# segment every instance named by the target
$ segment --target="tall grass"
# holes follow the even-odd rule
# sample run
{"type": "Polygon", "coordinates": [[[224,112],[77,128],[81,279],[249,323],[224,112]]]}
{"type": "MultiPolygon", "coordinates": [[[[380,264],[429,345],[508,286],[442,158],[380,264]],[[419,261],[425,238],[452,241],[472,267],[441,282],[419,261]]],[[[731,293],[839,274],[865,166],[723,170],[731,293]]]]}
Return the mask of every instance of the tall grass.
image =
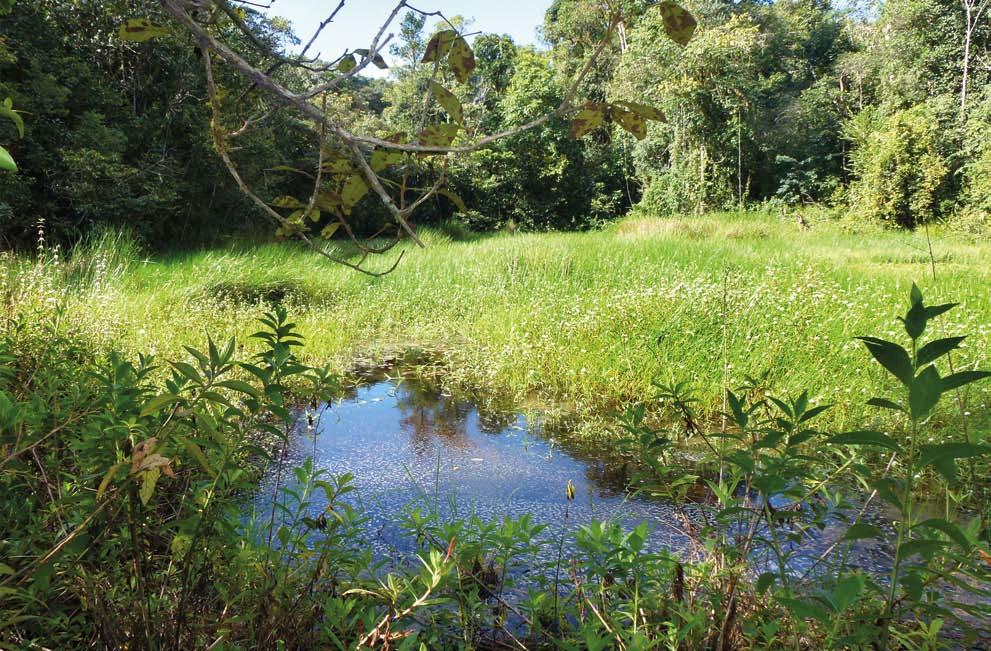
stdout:
{"type": "MultiPolygon", "coordinates": [[[[113,249],[114,281],[98,283],[97,291],[73,290],[68,309],[81,325],[102,341],[172,356],[209,334],[246,336],[268,300],[285,303],[306,337],[309,357],[345,368],[357,358],[411,345],[436,349],[448,362],[452,384],[483,389],[507,403],[550,405],[583,417],[602,415],[649,394],[652,379],[693,381],[710,415],[719,409],[722,394],[724,333],[730,386],[767,371],[769,382],[782,393],[812,387],[820,400],[838,405],[830,412],[834,427],[865,426],[876,416],[864,406],[872,386],[884,380],[881,369],[863,365],[863,352],[852,340],[857,334],[893,335],[900,326],[890,316],[914,280],[932,297],[961,303],[944,325],[947,330],[973,333],[956,361],[958,368],[991,365],[991,244],[936,230],[932,234],[939,281],[933,283],[926,234],[877,230],[849,231],[838,222],[815,221],[810,231],[801,231],[791,220],[770,214],[730,213],[691,218],[630,217],[602,231],[589,233],[500,235],[459,242],[440,232],[425,232],[426,250],[410,249],[395,274],[373,279],[333,265],[290,243],[233,246],[145,260],[108,234],[79,258],[99,261],[107,248],[113,249]]],[[[970,397],[970,404],[985,407],[990,397],[987,389],[970,397]]],[[[80,264],[79,277],[95,277],[94,263],[80,264]]]]}

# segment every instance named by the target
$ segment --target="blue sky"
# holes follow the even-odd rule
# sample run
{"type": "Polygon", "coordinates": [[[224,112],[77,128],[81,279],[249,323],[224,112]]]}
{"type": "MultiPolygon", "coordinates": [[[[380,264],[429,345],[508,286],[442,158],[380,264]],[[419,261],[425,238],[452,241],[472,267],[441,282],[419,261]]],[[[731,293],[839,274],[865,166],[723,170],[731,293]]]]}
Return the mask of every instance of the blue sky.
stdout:
{"type": "MultiPolygon", "coordinates": [[[[509,34],[518,44],[537,44],[539,40],[536,30],[542,23],[545,12],[552,0],[418,0],[410,3],[424,11],[441,11],[447,16],[461,15],[475,19],[470,31],[477,31],[509,34]]],[[[325,29],[310,54],[320,52],[326,57],[335,56],[346,48],[354,49],[368,46],[372,38],[396,4],[398,0],[348,0],[335,21],[325,29]]],[[[326,18],[337,4],[339,0],[275,0],[269,13],[290,19],[298,35],[306,43],[320,21],[326,18]]],[[[398,19],[390,31],[398,33],[398,19]]]]}

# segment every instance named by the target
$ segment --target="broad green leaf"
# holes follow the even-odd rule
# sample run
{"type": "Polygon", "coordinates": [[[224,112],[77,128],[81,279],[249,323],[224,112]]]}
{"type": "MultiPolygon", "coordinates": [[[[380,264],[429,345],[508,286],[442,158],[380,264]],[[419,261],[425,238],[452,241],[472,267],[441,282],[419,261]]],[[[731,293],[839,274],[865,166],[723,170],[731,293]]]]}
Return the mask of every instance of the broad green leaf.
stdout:
{"type": "Polygon", "coordinates": [[[943,549],[945,545],[942,541],[925,539],[917,539],[904,542],[896,551],[896,557],[902,560],[918,555],[928,559],[943,549]]]}
{"type": "Polygon", "coordinates": [[[959,336],[936,340],[932,341],[921,348],[917,354],[917,368],[921,368],[935,361],[941,357],[958,348],[962,342],[967,338],[963,336],[959,336]]]}
{"type": "Polygon", "coordinates": [[[777,578],[777,574],[770,572],[766,572],[761,574],[756,583],[756,590],[759,595],[766,593],[774,584],[777,578]]]}
{"type": "Polygon", "coordinates": [[[354,173],[356,170],[353,163],[349,160],[344,158],[336,158],[332,160],[325,160],[322,166],[323,171],[328,173],[348,175],[354,173]]]}
{"type": "Polygon", "coordinates": [[[585,104],[575,117],[572,120],[570,134],[571,138],[578,139],[590,133],[604,123],[606,112],[606,105],[598,103],[589,102],[585,104]]]}
{"type": "Polygon", "coordinates": [[[446,148],[450,146],[454,140],[460,128],[457,124],[450,123],[448,124],[438,124],[428,125],[421,133],[419,139],[420,144],[425,146],[446,148]]]}
{"type": "Polygon", "coordinates": [[[991,446],[952,442],[932,445],[923,445],[920,453],[919,464],[923,468],[931,465],[945,478],[949,481],[953,481],[956,476],[956,467],[954,462],[958,459],[975,458],[991,453],[991,446]]]}
{"type": "Polygon", "coordinates": [[[340,222],[333,222],[322,229],[321,234],[322,239],[330,239],[336,233],[340,226],[340,222]]]}
{"type": "Polygon", "coordinates": [[[967,553],[972,549],[973,544],[960,527],[946,520],[936,518],[927,520],[916,525],[914,528],[926,528],[938,531],[944,534],[960,547],[961,551],[967,553]]]}
{"type": "Polygon", "coordinates": [[[453,93],[436,82],[432,82],[432,92],[440,105],[448,114],[455,123],[459,124],[463,124],[463,109],[461,103],[453,93]]]}
{"type": "Polygon", "coordinates": [[[855,574],[843,578],[837,582],[831,593],[831,601],[837,613],[841,613],[855,603],[861,595],[864,589],[866,582],[864,576],[855,574]]]}
{"type": "Polygon", "coordinates": [[[344,74],[349,73],[357,67],[357,62],[353,54],[348,54],[342,58],[337,67],[338,71],[344,74]]]}
{"type": "Polygon", "coordinates": [[[918,340],[925,332],[928,322],[928,317],[924,305],[920,302],[916,303],[914,302],[904,318],[899,318],[903,324],[907,333],[911,339],[918,340]]]}
{"type": "Polygon", "coordinates": [[[952,374],[942,379],[942,388],[944,392],[961,387],[980,380],[991,377],[991,372],[985,371],[966,371],[952,374]]]}
{"type": "Polygon", "coordinates": [[[423,63],[435,62],[441,60],[450,53],[456,39],[460,38],[458,32],[451,30],[444,30],[434,35],[428,43],[423,57],[421,61],[423,63]]]}
{"type": "Polygon", "coordinates": [[[441,189],[437,191],[437,195],[443,196],[452,202],[460,213],[467,214],[468,210],[466,205],[462,199],[457,194],[445,189],[441,189]]]}
{"type": "Polygon", "coordinates": [[[15,162],[7,150],[2,146],[0,146],[0,169],[16,172],[18,168],[15,162]]]}
{"type": "Polygon", "coordinates": [[[610,108],[610,113],[613,119],[624,129],[633,135],[639,140],[643,140],[647,136],[646,120],[640,115],[634,112],[615,105],[610,108]]]}
{"type": "Polygon", "coordinates": [[[780,597],[776,600],[788,610],[792,617],[799,620],[813,619],[818,621],[823,624],[827,624],[830,618],[829,614],[823,607],[816,603],[811,601],[780,597]]]}
{"type": "Polygon", "coordinates": [[[879,363],[906,386],[910,386],[914,380],[915,371],[907,351],[897,344],[872,337],[859,337],[872,355],[879,363]]]}
{"type": "Polygon", "coordinates": [[[177,435],[176,438],[184,448],[210,476],[215,478],[217,475],[203,451],[196,443],[182,436],[177,435]]]}
{"type": "Polygon", "coordinates": [[[863,522],[859,522],[852,525],[847,531],[843,538],[845,541],[853,541],[865,539],[874,539],[879,538],[883,535],[881,530],[877,527],[863,522]]]}
{"type": "Polygon", "coordinates": [[[394,165],[402,164],[405,160],[405,154],[401,152],[381,149],[376,149],[372,154],[370,158],[370,167],[376,172],[380,172],[394,165]]]}
{"type": "Polygon", "coordinates": [[[179,396],[172,394],[163,394],[152,399],[143,407],[140,413],[142,417],[156,413],[164,407],[172,404],[180,400],[179,396]]]}
{"type": "Polygon", "coordinates": [[[943,390],[942,381],[936,368],[930,365],[924,369],[912,383],[909,390],[909,408],[911,417],[916,420],[923,418],[929,414],[939,401],[943,390]]]}
{"type": "Polygon", "coordinates": [[[462,84],[467,82],[471,74],[476,67],[476,63],[474,54],[471,48],[465,39],[459,36],[454,41],[451,47],[448,62],[449,67],[457,80],[462,84]]]}
{"type": "Polygon", "coordinates": [[[839,434],[827,439],[827,442],[839,445],[858,445],[885,448],[896,452],[901,450],[901,446],[892,438],[882,433],[874,431],[856,431],[839,434]]]}
{"type": "Polygon", "coordinates": [[[123,40],[131,42],[145,42],[153,38],[163,36],[168,34],[168,30],[163,26],[153,23],[150,19],[144,18],[129,19],[119,30],[119,35],[123,40]]]}
{"type": "Polygon", "coordinates": [[[356,173],[350,177],[345,184],[341,192],[342,206],[344,213],[349,215],[354,206],[368,193],[369,187],[362,175],[356,173]]]}
{"type": "Polygon", "coordinates": [[[687,45],[691,39],[697,26],[697,21],[689,12],[673,2],[665,1],[658,5],[664,24],[666,34],[674,41],[683,46],[687,45]]]}

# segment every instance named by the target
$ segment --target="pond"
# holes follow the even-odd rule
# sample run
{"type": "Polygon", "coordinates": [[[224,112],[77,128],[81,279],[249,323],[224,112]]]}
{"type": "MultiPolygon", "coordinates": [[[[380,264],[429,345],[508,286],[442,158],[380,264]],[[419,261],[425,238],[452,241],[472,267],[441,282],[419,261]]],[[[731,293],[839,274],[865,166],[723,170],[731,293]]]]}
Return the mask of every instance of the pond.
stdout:
{"type": "MultiPolygon", "coordinates": [[[[435,509],[445,518],[475,514],[486,520],[530,514],[535,522],[549,525],[545,535],[557,538],[564,527],[571,530],[595,520],[616,520],[630,529],[645,521],[651,527],[646,547],[652,550],[666,549],[687,555],[692,551],[692,539],[685,533],[684,516],[690,521],[698,517],[698,507],[625,493],[626,477],[616,455],[607,450],[594,453],[545,434],[538,418],[530,421],[520,413],[488,413],[466,400],[455,398],[419,379],[377,380],[357,388],[346,398],[322,408],[311,431],[297,433],[288,449],[287,467],[299,466],[312,457],[315,467],[336,475],[351,473],[356,490],[353,498],[368,518],[366,533],[375,552],[382,558],[397,559],[414,551],[414,542],[401,526],[402,514],[412,508],[435,509]],[[566,497],[568,481],[574,484],[577,496],[570,504],[566,497]]],[[[800,547],[791,571],[802,572],[845,531],[845,525],[837,521],[800,547]]],[[[876,543],[858,543],[852,565],[883,572],[892,562],[885,549],[876,543]]],[[[258,499],[270,505],[272,476],[264,483],[258,499]]],[[[882,524],[880,515],[874,512],[870,519],[882,524]]],[[[316,502],[313,509],[320,511],[326,505],[316,502]]]]}

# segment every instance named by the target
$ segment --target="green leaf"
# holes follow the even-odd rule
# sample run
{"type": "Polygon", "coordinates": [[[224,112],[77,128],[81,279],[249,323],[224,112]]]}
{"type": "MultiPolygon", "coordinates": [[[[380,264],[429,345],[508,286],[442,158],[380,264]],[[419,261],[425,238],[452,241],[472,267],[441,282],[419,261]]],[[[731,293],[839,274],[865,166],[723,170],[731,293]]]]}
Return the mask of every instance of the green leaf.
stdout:
{"type": "Polygon", "coordinates": [[[403,152],[380,149],[376,149],[372,154],[370,160],[370,167],[376,172],[380,172],[394,165],[402,164],[405,160],[405,155],[403,152]]]}
{"type": "Polygon", "coordinates": [[[212,467],[202,449],[194,442],[180,435],[176,435],[176,439],[184,448],[211,477],[216,478],[217,474],[212,467]]]}
{"type": "Polygon", "coordinates": [[[906,386],[910,386],[914,380],[915,370],[911,362],[908,352],[898,344],[871,337],[858,337],[866,346],[874,358],[886,369],[906,386]]]}
{"type": "Polygon", "coordinates": [[[451,30],[444,30],[434,35],[428,43],[423,57],[421,63],[427,63],[439,61],[449,54],[456,39],[460,38],[458,32],[451,30]]]}
{"type": "Polygon", "coordinates": [[[0,169],[1,169],[13,172],[17,172],[18,169],[16,164],[9,152],[2,146],[0,146],[0,169]]]}
{"type": "MultiPolygon", "coordinates": [[[[388,65],[382,56],[377,52],[371,59],[372,64],[381,69],[388,69],[388,65]]],[[[355,49],[354,53],[364,58],[368,58],[369,54],[369,49],[355,49]]]]}
{"type": "Polygon", "coordinates": [[[451,145],[460,129],[459,125],[451,123],[449,124],[438,124],[428,125],[421,133],[419,139],[420,144],[425,146],[446,148],[451,145]]]}
{"type": "Polygon", "coordinates": [[[369,192],[369,187],[361,174],[357,173],[348,178],[341,192],[342,208],[345,214],[351,214],[353,207],[369,192]]]}
{"type": "Polygon", "coordinates": [[[918,351],[916,367],[921,368],[935,361],[941,357],[958,348],[962,342],[967,338],[963,336],[935,340],[925,345],[918,351]]]}
{"type": "Polygon", "coordinates": [[[687,45],[691,39],[697,26],[697,21],[689,12],[673,2],[665,1],[658,5],[664,24],[666,34],[674,41],[683,46],[687,45]]]}
{"type": "Polygon", "coordinates": [[[923,445],[920,453],[919,464],[923,468],[931,465],[945,478],[949,481],[953,481],[956,476],[956,467],[954,462],[958,459],[975,458],[991,453],[991,446],[952,442],[932,445],[923,445]]]}
{"type": "Polygon", "coordinates": [[[851,606],[858,600],[864,589],[866,582],[864,576],[855,574],[845,577],[836,583],[832,591],[831,596],[831,601],[837,613],[841,613],[851,606]]]}
{"type": "Polygon", "coordinates": [[[902,406],[892,401],[882,398],[871,398],[867,403],[868,405],[905,413],[906,411],[902,406]]]}
{"type": "Polygon", "coordinates": [[[180,400],[179,396],[172,394],[165,394],[156,397],[149,401],[141,410],[140,415],[143,417],[156,413],[164,407],[175,403],[180,400]]]}
{"type": "Polygon", "coordinates": [[[439,189],[437,192],[438,195],[443,196],[452,202],[460,213],[466,215],[468,211],[467,207],[461,197],[450,191],[445,189],[439,189]]]}
{"type": "Polygon", "coordinates": [[[453,93],[436,82],[432,82],[432,92],[440,105],[448,114],[455,123],[459,124],[463,124],[463,109],[461,103],[453,93]]]}
{"type": "Polygon", "coordinates": [[[942,381],[936,368],[930,365],[924,369],[912,383],[909,390],[909,407],[910,415],[913,419],[918,420],[927,416],[938,403],[942,394],[943,388],[942,381]]]}
{"type": "Polygon", "coordinates": [[[882,537],[883,533],[878,527],[863,522],[859,522],[852,525],[847,531],[843,538],[846,541],[853,541],[865,539],[876,539],[882,537]]]}
{"type": "Polygon", "coordinates": [[[761,595],[768,591],[774,584],[777,578],[777,574],[770,572],[766,572],[761,574],[756,583],[756,590],[759,595],[761,595]]]}
{"type": "Polygon", "coordinates": [[[331,239],[340,227],[340,222],[335,222],[328,225],[322,229],[321,234],[322,239],[331,239]]]}
{"type": "Polygon", "coordinates": [[[942,379],[942,389],[944,392],[958,388],[983,379],[991,377],[991,372],[985,371],[966,371],[952,374],[942,379]]]}
{"type": "Polygon", "coordinates": [[[0,105],[0,117],[5,117],[14,123],[19,135],[19,137],[23,139],[25,129],[24,122],[20,114],[12,108],[12,101],[9,97],[4,100],[3,105],[0,105]]]}
{"type": "Polygon", "coordinates": [[[960,527],[944,519],[935,518],[927,520],[916,525],[912,528],[926,528],[938,531],[944,534],[960,547],[961,551],[967,553],[973,548],[973,544],[960,527]]]}
{"type": "Polygon", "coordinates": [[[304,209],[306,205],[294,197],[290,196],[280,196],[273,199],[271,205],[275,207],[290,209],[304,209]]]}
{"type": "Polygon", "coordinates": [[[344,74],[349,73],[357,67],[357,62],[355,58],[351,53],[342,58],[337,67],[338,71],[344,74]]]}
{"type": "Polygon", "coordinates": [[[476,69],[476,62],[474,54],[471,48],[465,39],[459,36],[454,41],[451,47],[448,62],[450,68],[456,79],[462,84],[467,82],[471,74],[476,69]]]}
{"type": "Polygon", "coordinates": [[[587,102],[572,120],[571,124],[570,137],[576,139],[583,137],[603,124],[606,113],[606,104],[587,102]]]}
{"type": "Polygon", "coordinates": [[[839,445],[858,445],[883,448],[897,452],[901,450],[899,443],[892,438],[882,433],[874,431],[856,431],[839,434],[827,439],[827,442],[839,445]]]}
{"type": "Polygon", "coordinates": [[[914,539],[903,543],[896,551],[896,558],[903,560],[919,555],[928,559],[943,549],[945,545],[941,540],[914,539]]]}
{"type": "Polygon", "coordinates": [[[799,620],[813,619],[818,621],[823,624],[827,624],[830,618],[828,612],[819,605],[811,601],[780,597],[776,600],[788,610],[792,617],[799,620]]]}
{"type": "Polygon", "coordinates": [[[168,30],[163,26],[153,23],[149,18],[137,18],[130,19],[123,25],[119,28],[119,36],[124,40],[130,42],[145,42],[153,38],[163,36],[168,34],[168,30]]]}

